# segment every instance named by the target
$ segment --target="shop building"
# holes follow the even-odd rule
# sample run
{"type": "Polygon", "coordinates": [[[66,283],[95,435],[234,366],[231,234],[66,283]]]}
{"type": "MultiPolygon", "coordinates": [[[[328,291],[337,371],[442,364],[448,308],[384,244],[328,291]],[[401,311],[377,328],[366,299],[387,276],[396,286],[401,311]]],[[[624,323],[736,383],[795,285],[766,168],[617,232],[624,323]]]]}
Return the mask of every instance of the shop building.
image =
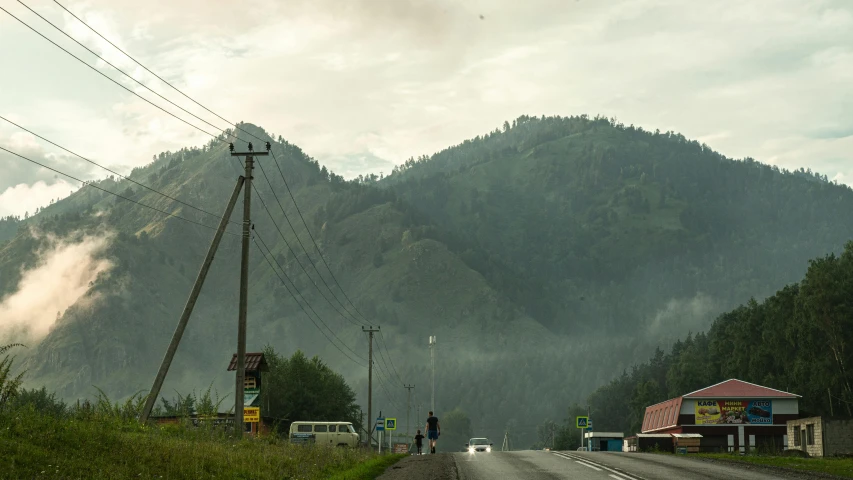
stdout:
{"type": "Polygon", "coordinates": [[[701,438],[699,446],[689,450],[706,452],[723,451],[746,451],[755,449],[782,450],[788,446],[788,432],[787,421],[799,419],[799,395],[734,379],[726,381],[647,407],[642,426],[642,434],[700,434],[701,438]]]}

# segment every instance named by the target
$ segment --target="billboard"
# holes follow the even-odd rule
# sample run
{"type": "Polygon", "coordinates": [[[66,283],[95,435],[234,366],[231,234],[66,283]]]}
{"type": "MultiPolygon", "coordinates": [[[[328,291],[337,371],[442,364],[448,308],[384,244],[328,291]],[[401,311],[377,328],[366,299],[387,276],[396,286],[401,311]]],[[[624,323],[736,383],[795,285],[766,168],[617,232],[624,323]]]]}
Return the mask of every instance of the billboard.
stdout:
{"type": "Polygon", "coordinates": [[[745,424],[768,425],[772,424],[772,400],[697,400],[695,407],[695,424],[700,425],[725,424],[745,424]]]}

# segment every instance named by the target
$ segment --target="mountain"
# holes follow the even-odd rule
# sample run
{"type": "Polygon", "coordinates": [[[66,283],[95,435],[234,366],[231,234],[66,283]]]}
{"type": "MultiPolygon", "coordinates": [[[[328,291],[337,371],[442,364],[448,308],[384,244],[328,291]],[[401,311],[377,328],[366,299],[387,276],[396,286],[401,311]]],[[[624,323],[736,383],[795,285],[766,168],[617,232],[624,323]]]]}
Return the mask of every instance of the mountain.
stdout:
{"type": "Polygon", "coordinates": [[[707,329],[707,316],[695,319],[676,318],[679,311],[722,311],[754,297],[764,297],[802,276],[809,258],[838,249],[853,233],[853,190],[828,182],[826,177],[806,171],[788,172],[749,159],[732,160],[676,133],[649,132],[602,118],[521,117],[504,127],[428,157],[409,160],[381,183],[428,215],[438,227],[459,234],[462,239],[521,276],[532,288],[515,290],[507,293],[540,323],[558,333],[614,331],[663,334],[707,329]]]}
{"type": "MultiPolygon", "coordinates": [[[[759,298],[802,276],[806,259],[833,251],[853,235],[853,192],[808,172],[786,172],[749,160],[733,161],[674,133],[648,132],[604,119],[522,117],[498,130],[401,167],[388,177],[344,181],[291,144],[247,123],[239,128],[271,141],[279,165],[261,157],[254,175],[253,238],[250,262],[248,349],[257,351],[267,344],[288,355],[296,349],[320,356],[348,379],[366,406],[367,370],[346,358],[366,357],[369,345],[358,323],[381,324],[374,348],[378,385],[374,385],[374,409],[405,418],[406,398],[401,382],[416,384],[411,411],[425,413],[430,401],[428,336],[437,335],[436,404],[439,415],[459,407],[471,417],[475,434],[499,438],[509,429],[517,446],[533,442],[541,419],[560,417],[564,408],[653,351],[657,345],[709,326],[715,315],[754,295],[759,298]],[[271,267],[280,264],[302,296],[292,294],[271,267]],[[320,316],[309,318],[300,306],[308,303],[320,316]],[[299,208],[298,213],[281,178],[285,176],[299,208]],[[329,343],[335,334],[352,350],[329,343]],[[274,261],[267,262],[262,245],[269,245],[274,261]]],[[[116,398],[149,388],[209,243],[215,226],[242,167],[221,141],[161,154],[150,165],[132,171],[130,178],[205,211],[196,210],[118,177],[93,184],[132,200],[182,217],[192,223],[122,200],[90,186],[30,217],[6,222],[0,252],[0,342],[21,338],[29,347],[23,357],[31,386],[44,384],[70,399],[93,395],[95,385],[116,398]]],[[[239,275],[239,204],[162,391],[166,398],[213,384],[225,393],[234,380],[225,370],[235,347],[239,275]]],[[[249,136],[236,131],[241,146],[249,136]]]]}

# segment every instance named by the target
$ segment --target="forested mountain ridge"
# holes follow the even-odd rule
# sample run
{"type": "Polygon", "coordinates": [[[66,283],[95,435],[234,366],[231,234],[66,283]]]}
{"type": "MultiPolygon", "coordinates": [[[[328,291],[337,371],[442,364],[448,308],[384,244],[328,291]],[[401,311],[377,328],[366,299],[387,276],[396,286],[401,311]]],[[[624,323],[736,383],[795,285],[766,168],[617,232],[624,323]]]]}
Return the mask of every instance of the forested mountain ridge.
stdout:
{"type": "Polygon", "coordinates": [[[730,379],[736,378],[800,395],[800,415],[853,415],[853,379],[847,367],[853,359],[849,346],[853,340],[853,241],[850,241],[841,255],[829,254],[809,261],[807,272],[800,282],[787,285],[774,295],[759,302],[753,299],[718,317],[707,332],[691,335],[674,343],[668,352],[658,349],[649,361],[637,364],[589,396],[592,414],[603,429],[635,433],[640,431],[645,407],[730,379]]]}
{"type": "MultiPolygon", "coordinates": [[[[731,160],[674,132],[650,132],[603,118],[521,117],[503,128],[425,158],[411,159],[380,182],[430,217],[437,226],[452,231],[525,278],[533,278],[543,288],[514,293],[514,299],[543,324],[556,331],[579,331],[587,325],[617,329],[649,329],[666,299],[705,299],[717,312],[753,297],[761,298],[801,276],[808,258],[835,250],[853,235],[853,189],[828,182],[826,177],[806,171],[790,172],[749,159],[731,160]]],[[[697,325],[680,325],[684,328],[705,328],[697,325]]]]}
{"type": "MultiPolygon", "coordinates": [[[[752,296],[760,298],[803,275],[805,259],[831,252],[853,236],[851,190],[805,173],[789,174],[752,161],[732,161],[678,135],[645,132],[602,119],[522,117],[511,125],[408,166],[387,178],[345,181],[279,137],[270,139],[293,194],[336,279],[369,322],[381,325],[388,352],[404,382],[428,385],[426,337],[439,337],[437,400],[439,414],[461,407],[483,434],[498,438],[508,426],[521,443],[536,437],[530,419],[558,415],[569,401],[579,401],[597,386],[688,330],[706,330],[715,315],[752,296]]],[[[15,236],[0,246],[0,315],[30,284],[28,273],[50,265],[50,252],[64,252],[63,245],[91,244],[91,281],[82,284],[83,294],[60,312],[48,311],[49,332],[26,351],[29,379],[71,398],[93,394],[93,384],[118,397],[149,387],[213,232],[91,189],[85,188],[26,219],[5,221],[2,230],[15,236]]],[[[255,173],[254,234],[250,270],[249,349],[261,349],[266,342],[287,356],[297,349],[320,356],[348,378],[364,403],[367,373],[344,356],[366,356],[367,340],[331,297],[342,296],[306,234],[275,165],[262,158],[255,173]],[[279,277],[285,273],[323,319],[310,321],[279,277]],[[282,206],[307,250],[306,254],[281,212],[282,206]],[[263,243],[272,251],[277,274],[268,265],[263,243]],[[330,345],[332,331],[351,348],[330,345]]],[[[232,386],[225,369],[235,346],[240,237],[226,235],[163,391],[186,391],[215,382],[223,390],[232,386]]],[[[224,145],[215,141],[204,146],[159,154],[151,164],[133,171],[132,178],[212,213],[204,214],[117,178],[97,182],[97,186],[213,227],[241,170],[224,145]]],[[[397,372],[380,357],[375,364],[384,383],[373,393],[378,408],[406,408],[397,372]]],[[[266,139],[266,131],[244,123],[240,127],[266,139]]]]}

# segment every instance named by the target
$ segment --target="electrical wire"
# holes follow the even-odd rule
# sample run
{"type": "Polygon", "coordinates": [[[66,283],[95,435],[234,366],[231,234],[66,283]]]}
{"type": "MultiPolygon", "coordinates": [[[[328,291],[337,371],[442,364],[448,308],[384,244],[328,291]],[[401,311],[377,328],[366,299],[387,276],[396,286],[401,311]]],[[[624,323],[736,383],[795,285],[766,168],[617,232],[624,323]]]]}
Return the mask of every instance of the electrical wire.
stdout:
{"type": "MultiPolygon", "coordinates": [[[[34,160],[0,146],[1,150],[46,169],[81,183],[84,187],[86,186],[91,187],[135,204],[158,212],[174,218],[216,231],[218,227],[213,227],[160,209],[137,201],[127,197],[103,188],[91,182],[86,181],[34,160]]],[[[238,234],[226,231],[225,234],[235,236],[241,236],[238,234]]]]}
{"type": "Polygon", "coordinates": [[[273,160],[280,174],[286,189],[301,220],[316,250],[318,255],[329,272],[334,282],[341,291],[347,301],[359,315],[364,322],[369,322],[367,318],[362,314],[351,300],[342,287],[327,262],[324,256],[308,226],[285,177],[277,159],[273,152],[273,160]]]}
{"type": "Polygon", "coordinates": [[[382,342],[389,357],[389,361],[394,369],[394,371],[397,377],[401,384],[405,385],[405,383],[397,370],[396,367],[391,359],[391,355],[389,347],[388,349],[387,341],[382,334],[381,330],[379,335],[382,342]]]}
{"type": "Polygon", "coordinates": [[[350,320],[347,316],[340,312],[315,281],[311,277],[299,258],[290,245],[278,224],[264,201],[257,188],[253,182],[252,186],[258,199],[278,232],[280,237],[284,242],[290,252],[302,270],[321,295],[337,313],[345,319],[350,320]]]}
{"type": "MultiPolygon", "coordinates": [[[[324,257],[305,220],[291,191],[277,159],[273,152],[273,159],[300,218],[320,258],[337,286],[347,301],[361,317],[363,321],[367,321],[348,296],[335,276],[324,257]]],[[[154,94],[197,119],[212,127],[219,129],[219,127],[192,113],[156,92],[111,63],[89,48],[69,35],[57,26],[36,12],[22,1],[17,1],[59,31],[116,70],[120,72],[154,94]]],[[[137,64],[179,93],[212,114],[231,125],[230,122],[187,95],[140,63],[71,12],[58,1],[54,0],[56,4],[96,34],[137,64]]],[[[288,223],[293,231],[296,238],[320,278],[338,302],[347,312],[351,314],[347,308],[328,285],[309,255],[308,250],[302,242],[292,224],[288,218],[288,223]]],[[[259,140],[265,140],[237,127],[238,129],[259,140]]],[[[276,195],[276,199],[284,214],[284,210],[276,195]]],[[[274,192],[272,185],[267,177],[270,188],[274,192]]]]}
{"type": "MultiPolygon", "coordinates": [[[[310,257],[307,250],[300,240],[298,235],[275,191],[264,169],[262,164],[258,161],[258,166],[272,193],[277,203],[280,208],[285,219],[291,230],[305,253],[309,263],[313,268],[319,278],[345,312],[352,314],[346,310],[346,306],[342,303],[323,277],[310,257]]],[[[356,326],[363,326],[355,319],[342,314],[341,315],[356,326]]],[[[307,270],[305,275],[308,275],[307,270]]]]}
{"type": "MultiPolygon", "coordinates": [[[[142,183],[132,179],[94,161],[72,151],[26,128],[0,115],[0,119],[24,131],[81,159],[121,178],[162,196],[198,211],[217,218],[221,219],[222,216],[200,208],[164,193],[142,183]]],[[[229,221],[230,224],[241,225],[237,222],[229,221]]]]}
{"type": "Polygon", "coordinates": [[[339,347],[314,320],[302,304],[297,298],[298,295],[309,309],[332,335],[339,342],[357,358],[365,362],[365,358],[361,357],[340,339],[328,325],[323,320],[301,293],[296,285],[293,281],[287,274],[283,267],[277,262],[268,246],[253,227],[254,237],[261,241],[261,245],[255,244],[261,252],[270,267],[309,319],[315,326],[329,341],[336,348],[349,359],[361,367],[366,366],[354,359],[339,347]],[[284,276],[279,275],[279,271],[272,265],[274,261],[284,276]],[[287,282],[284,281],[285,277],[293,287],[296,293],[290,289],[287,282]],[[272,258],[272,263],[269,259],[272,258]]]}
{"type": "MultiPolygon", "coordinates": [[[[117,67],[61,29],[20,0],[17,1],[22,5],[57,30],[110,66],[152,93],[188,114],[210,126],[220,130],[219,127],[205,120],[173,102],[117,67]]],[[[342,287],[325,259],[298,206],[277,159],[273,152],[273,159],[300,218],[321,260],[335,283],[347,301],[364,321],[367,321],[366,317],[360,312],[342,287]]],[[[195,100],[145,66],[105,37],[56,0],[54,0],[57,5],[97,35],[145,70],[191,101],[230,125],[232,123],[195,100]]],[[[101,72],[57,44],[20,19],[3,9],[8,14],[82,63],[118,85],[154,106],[193,127],[215,138],[220,138],[184,120],[132,91],[101,72]]],[[[299,244],[305,252],[308,259],[318,276],[335,299],[347,313],[352,314],[338,297],[328,284],[311,259],[307,249],[287,216],[276,194],[276,200],[285,216],[299,244]]],[[[239,130],[259,140],[265,140],[239,127],[235,126],[239,130]]],[[[262,170],[268,184],[275,195],[275,191],[271,183],[262,170]]],[[[356,320],[354,324],[359,325],[356,320]]]]}
{"type": "Polygon", "coordinates": [[[1,6],[0,9],[13,18],[40,36],[65,52],[100,75],[114,83],[123,89],[171,116],[180,121],[214,138],[218,138],[218,136],[207,131],[191,123],[147,99],[119,82],[113,79],[75,55],[46,36],[1,6]]]}
{"type": "Polygon", "coordinates": [[[208,125],[216,129],[223,130],[218,126],[213,124],[196,115],[170,100],[127,73],[120,68],[116,66],[60,28],[27,5],[21,0],[16,0],[22,5],[34,14],[50,25],[55,29],[76,43],[94,55],[109,66],[126,76],[142,87],[186,113],[208,125]]]}
{"type": "MultiPolygon", "coordinates": [[[[215,135],[183,119],[145,98],[93,67],[34,28],[5,9],[1,8],[6,13],[77,60],[122,88],[164,112],[190,126],[216,139],[221,141],[221,134],[215,135]]],[[[288,193],[311,241],[332,279],[347,301],[365,322],[367,318],[361,313],[342,287],[331,269],[308,226],[285,177],[275,154],[271,152],[275,163],[288,193]]],[[[218,127],[171,101],[117,67],[80,42],[75,39],[20,0],[18,0],[22,5],[43,20],[110,66],[138,84],[179,109],[208,125],[218,129],[218,127]]],[[[352,314],[346,306],[337,296],[311,259],[310,254],[297,233],[261,164],[259,164],[263,175],[298,242],[304,251],[309,262],[322,282],[345,312],[352,316],[352,314]]],[[[103,39],[126,56],[185,97],[220,119],[230,124],[230,122],[187,95],[179,89],[153,72],[88,25],[57,1],[55,1],[60,7],[103,39]]],[[[327,302],[332,304],[306,270],[276,223],[276,228],[302,269],[327,302]]],[[[205,213],[210,213],[160,192],[136,181],[130,180],[143,187],[205,213]]],[[[104,167],[33,133],[29,132],[48,142],[100,167],[104,167]]],[[[272,215],[255,186],[255,191],[272,220],[272,215]]],[[[344,315],[333,305],[333,308],[346,319],[356,325],[360,323],[344,315]]],[[[235,125],[237,129],[253,137],[263,141],[261,138],[235,125]]],[[[380,348],[380,354],[387,369],[388,364],[380,348]]],[[[392,360],[391,364],[399,380],[399,374],[392,360]]],[[[131,180],[121,175],[116,172],[112,172],[126,179],[131,180]]]]}
{"type": "Polygon", "coordinates": [[[120,48],[89,25],[68,9],[57,1],[54,0],[55,3],[78,21],[131,60],[152,75],[197,105],[230,125],[234,123],[227,120],[187,95],[182,91],[152,71],[129,54],[120,48]]]}

